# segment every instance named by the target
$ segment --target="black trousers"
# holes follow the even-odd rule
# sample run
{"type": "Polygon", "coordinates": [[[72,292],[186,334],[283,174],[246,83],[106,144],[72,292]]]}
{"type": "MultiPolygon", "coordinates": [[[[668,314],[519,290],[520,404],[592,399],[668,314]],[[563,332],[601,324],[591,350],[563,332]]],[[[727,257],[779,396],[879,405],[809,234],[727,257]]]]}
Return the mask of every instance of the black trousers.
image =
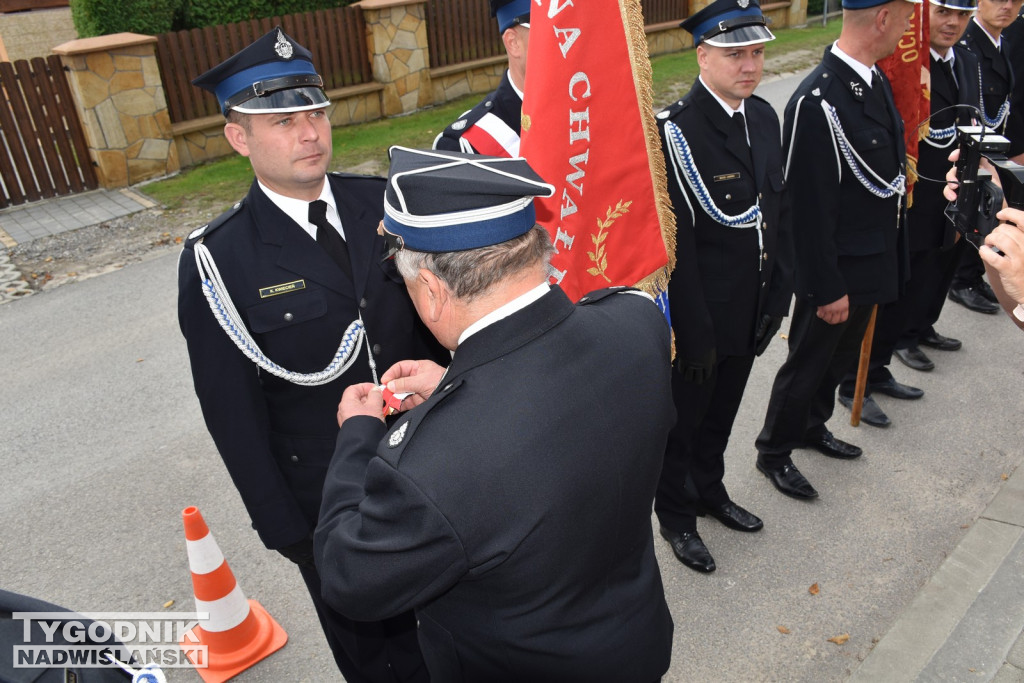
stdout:
{"type": "MultiPolygon", "coordinates": [[[[872,345],[868,377],[869,384],[887,381],[892,375],[888,368],[894,349],[914,348],[918,346],[920,338],[934,331],[933,327],[941,313],[958,261],[965,240],[961,240],[955,247],[945,250],[933,249],[910,252],[910,268],[911,276],[900,299],[879,308],[872,345]]],[[[844,377],[840,387],[840,393],[851,397],[855,391],[856,369],[855,365],[844,377]]],[[[865,395],[870,395],[870,385],[865,390],[865,395]]]]}
{"type": "Polygon", "coordinates": [[[375,622],[360,622],[349,619],[326,604],[321,596],[321,581],[315,566],[302,564],[299,568],[314,604],[320,622],[338,667],[347,683],[428,683],[429,676],[419,648],[416,620],[411,611],[383,621],[375,622]]]}
{"type": "Polygon", "coordinates": [[[830,325],[817,317],[817,306],[797,297],[789,333],[789,353],[774,381],[763,428],[754,444],[766,465],[776,467],[791,463],[790,456],[793,449],[801,447],[808,439],[828,432],[826,425],[834,410],[836,389],[846,372],[857,363],[861,344],[871,313],[872,305],[851,305],[846,322],[830,325]]]}
{"type": "MultiPolygon", "coordinates": [[[[977,250],[969,246],[965,249],[961,249],[956,268],[951,285],[954,288],[961,288],[973,286],[981,280],[985,272],[984,265],[977,250]]],[[[960,242],[964,241],[962,237],[960,242]]]]}
{"type": "Polygon", "coordinates": [[[730,501],[724,485],[724,455],[732,428],[755,357],[751,356],[728,356],[717,361],[709,379],[699,384],[685,381],[681,373],[672,369],[673,398],[678,420],[668,436],[662,471],[655,498],[654,509],[662,526],[676,532],[696,531],[696,505],[701,502],[716,506],[730,501]]]}

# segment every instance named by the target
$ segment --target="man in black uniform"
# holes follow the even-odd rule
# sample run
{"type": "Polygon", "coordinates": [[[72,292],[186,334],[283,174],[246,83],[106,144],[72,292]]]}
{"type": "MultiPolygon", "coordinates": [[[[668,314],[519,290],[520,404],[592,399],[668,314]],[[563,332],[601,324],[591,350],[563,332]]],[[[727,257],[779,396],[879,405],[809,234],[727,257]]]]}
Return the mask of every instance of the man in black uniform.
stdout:
{"type": "Polygon", "coordinates": [[[1011,95],[1011,112],[1005,133],[1011,143],[1008,156],[1017,163],[1024,165],[1024,87],[1020,87],[1024,74],[1024,3],[1020,0],[1015,0],[1014,4],[1018,7],[1017,18],[1002,32],[1001,37],[1005,42],[1015,80],[1018,85],[1011,95]]]}
{"type": "MultiPolygon", "coordinates": [[[[978,0],[977,13],[969,23],[961,41],[964,46],[978,57],[980,63],[984,124],[998,133],[1004,133],[1011,115],[1011,95],[1014,91],[1015,79],[1007,50],[1000,33],[1016,19],[1019,0],[978,0]]],[[[983,279],[984,267],[976,250],[968,248],[962,251],[948,296],[951,300],[977,312],[994,314],[1000,309],[997,298],[991,288],[983,279]]]]}
{"type": "MultiPolygon", "coordinates": [[[[516,681],[654,682],[669,669],[673,629],[655,556],[650,512],[672,415],[669,373],[669,328],[649,296],[623,287],[593,292],[574,305],[559,287],[548,283],[551,236],[535,223],[532,199],[554,192],[523,161],[454,153],[423,152],[394,148],[387,197],[385,228],[403,243],[395,258],[421,318],[454,356],[439,386],[437,373],[416,388],[426,400],[400,416],[389,431],[381,417],[382,394],[372,383],[348,387],[339,406],[340,435],[327,480],[315,547],[327,600],[355,618],[380,618],[414,607],[420,624],[420,641],[432,680],[448,683],[516,681]]],[[[414,376],[402,371],[395,382],[422,377],[422,366],[414,376]]]]}
{"type": "Polygon", "coordinates": [[[434,149],[482,154],[503,157],[519,157],[523,93],[525,84],[529,30],[530,0],[491,0],[491,13],[496,17],[504,46],[507,52],[509,65],[497,89],[472,109],[465,113],[438,135],[433,144],[434,149]]]}
{"type": "Polygon", "coordinates": [[[676,353],[672,381],[677,420],[669,438],[654,506],[662,533],[683,565],[702,572],[715,571],[715,562],[697,531],[696,516],[708,513],[732,529],[750,532],[762,529],[762,520],[731,501],[723,483],[725,449],[754,360],[765,349],[787,313],[792,292],[787,270],[790,245],[788,219],[782,212],[783,168],[779,120],[770,104],[752,94],[762,76],[765,41],[773,40],[757,1],[717,0],[680,24],[693,35],[701,75],[687,96],[658,114],[663,150],[670,166],[669,189],[677,224],[677,264],[669,284],[670,316],[675,333],[676,353]]]}
{"type": "MultiPolygon", "coordinates": [[[[905,293],[897,300],[880,308],[875,330],[861,420],[873,426],[885,427],[891,424],[889,418],[873,399],[871,393],[879,393],[900,399],[916,399],[923,396],[923,390],[897,382],[888,369],[893,353],[906,365],[918,364],[922,371],[934,366],[918,345],[950,351],[960,349],[961,341],[937,333],[933,327],[940,315],[961,249],[972,249],[963,239],[955,241],[955,229],[944,213],[947,202],[942,194],[945,174],[951,166],[947,158],[957,142],[956,125],[970,125],[977,120],[977,110],[981,107],[977,58],[958,42],[974,10],[976,0],[930,0],[929,11],[930,53],[930,118],[928,135],[919,145],[918,173],[920,177],[913,190],[913,202],[908,211],[910,274],[905,293]]],[[[856,372],[850,371],[839,389],[839,402],[851,408],[855,391],[856,372]]]]}
{"type": "Polygon", "coordinates": [[[339,667],[348,681],[418,681],[427,679],[410,612],[383,622],[357,623],[332,610],[322,601],[319,575],[313,562],[312,537],[319,512],[323,484],[337,432],[336,406],[346,385],[375,380],[374,363],[385,368],[400,359],[441,354],[419,322],[394,265],[381,263],[383,240],[377,234],[385,182],[380,178],[326,173],[332,154],[330,125],[325,109],[329,104],[307,50],[277,28],[193,82],[216,95],[226,117],[225,136],[235,150],[249,158],[256,177],[246,197],[226,213],[190,235],[179,261],[179,324],[187,342],[194,383],[206,424],[263,543],[298,564],[339,667]]]}
{"type": "Polygon", "coordinates": [[[855,364],[873,305],[896,300],[906,273],[905,184],[904,129],[885,76],[873,64],[892,53],[909,24],[915,4],[906,0],[844,0],[841,37],[826,51],[821,64],[802,82],[786,106],[784,130],[794,249],[795,303],[789,335],[789,355],[775,378],[763,428],[756,441],[758,467],[783,494],[802,499],[817,497],[817,492],[793,464],[792,449],[809,446],[832,458],[859,458],[862,449],[834,437],[825,425],[834,410],[836,389],[845,372],[855,364]]]}

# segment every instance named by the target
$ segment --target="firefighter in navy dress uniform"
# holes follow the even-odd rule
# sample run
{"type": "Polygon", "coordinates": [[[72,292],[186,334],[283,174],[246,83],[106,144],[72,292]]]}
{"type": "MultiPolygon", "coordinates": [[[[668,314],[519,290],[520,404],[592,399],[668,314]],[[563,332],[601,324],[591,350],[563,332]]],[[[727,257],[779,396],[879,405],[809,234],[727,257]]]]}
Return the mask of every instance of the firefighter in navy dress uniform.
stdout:
{"type": "Polygon", "coordinates": [[[420,402],[388,429],[381,417],[382,395],[370,384],[348,387],[340,404],[338,448],[328,474],[315,546],[327,599],[353,616],[372,619],[415,607],[424,656],[433,680],[446,682],[655,682],[669,669],[673,628],[656,559],[649,515],[670,423],[669,326],[649,296],[623,287],[598,291],[573,304],[558,286],[549,284],[550,235],[534,221],[533,198],[554,192],[522,160],[393,149],[384,228],[403,241],[395,256],[421,318],[453,356],[442,381],[439,372],[417,389],[420,402]]]}
{"type": "Polygon", "coordinates": [[[471,110],[465,113],[438,135],[433,144],[434,149],[506,157],[519,157],[523,94],[525,83],[529,32],[530,0],[491,0],[492,15],[496,17],[504,46],[508,57],[509,66],[497,88],[471,110]]]}
{"type": "Polygon", "coordinates": [[[312,537],[319,512],[323,482],[337,434],[336,406],[346,385],[376,379],[373,364],[382,369],[406,357],[444,357],[419,322],[394,265],[380,262],[384,244],[375,231],[383,211],[383,178],[326,173],[331,157],[331,130],[325,109],[329,103],[308,51],[277,28],[193,82],[216,95],[226,117],[225,136],[235,150],[249,158],[256,177],[246,197],[226,213],[190,235],[179,260],[178,321],[187,343],[194,384],[207,427],[263,543],[298,564],[337,662],[347,681],[427,680],[417,645],[414,620],[410,612],[382,622],[358,623],[344,617],[322,602],[319,576],[312,559],[312,537]]]}
{"type": "Polygon", "coordinates": [[[907,232],[905,224],[905,162],[904,127],[894,103],[889,82],[874,63],[892,53],[909,25],[915,3],[905,0],[844,0],[840,39],[826,50],[822,61],[797,88],[786,107],[783,132],[793,236],[795,301],[788,340],[790,353],[775,377],[762,431],[756,440],[757,466],[780,492],[802,500],[819,495],[790,458],[793,448],[812,448],[827,456],[844,459],[860,457],[861,449],[834,436],[826,425],[834,410],[837,386],[847,370],[855,366],[873,305],[897,300],[907,273],[907,232]]]}
{"type": "Polygon", "coordinates": [[[675,333],[676,355],[672,377],[677,420],[669,438],[655,504],[662,533],[684,566],[710,573],[717,566],[696,530],[696,515],[706,512],[730,528],[748,532],[762,529],[762,520],[731,501],[723,483],[725,449],[756,354],[764,351],[787,312],[792,291],[787,270],[790,250],[788,217],[783,209],[784,173],[778,116],[767,102],[752,94],[762,75],[765,42],[773,39],[756,0],[718,0],[680,24],[694,36],[701,76],[686,96],[657,115],[669,171],[669,189],[677,224],[677,263],[669,285],[670,314],[675,333]]]}
{"type": "MultiPolygon", "coordinates": [[[[985,126],[1001,134],[1016,131],[1018,124],[1009,125],[1010,119],[1021,114],[1012,110],[1012,97],[1017,87],[1009,53],[1012,48],[1003,40],[1002,31],[1016,21],[1017,0],[1009,2],[1001,0],[978,0],[976,14],[968,24],[960,43],[977,56],[979,61],[984,120],[985,126]]],[[[973,311],[994,314],[1000,309],[998,299],[988,283],[983,279],[984,267],[976,249],[967,248],[961,252],[959,263],[949,291],[949,298],[973,311]]],[[[1018,141],[1011,146],[1011,155],[1020,153],[1020,145],[1018,141]]]]}

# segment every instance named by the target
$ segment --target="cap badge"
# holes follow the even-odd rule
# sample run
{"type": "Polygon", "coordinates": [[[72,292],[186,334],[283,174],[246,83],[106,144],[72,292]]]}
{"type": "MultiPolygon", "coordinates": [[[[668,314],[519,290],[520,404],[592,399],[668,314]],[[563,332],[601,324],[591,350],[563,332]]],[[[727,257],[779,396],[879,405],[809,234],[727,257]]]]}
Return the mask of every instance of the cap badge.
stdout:
{"type": "Polygon", "coordinates": [[[396,430],[391,434],[388,440],[388,445],[390,448],[394,448],[400,445],[404,439],[404,437],[408,427],[408,421],[406,421],[396,430]]]}
{"type": "Polygon", "coordinates": [[[274,48],[277,55],[283,59],[290,59],[293,55],[293,47],[285,38],[281,30],[279,29],[274,48]]]}
{"type": "Polygon", "coordinates": [[[738,6],[742,9],[747,9],[749,5],[749,0],[737,0],[737,2],[738,6]]]}

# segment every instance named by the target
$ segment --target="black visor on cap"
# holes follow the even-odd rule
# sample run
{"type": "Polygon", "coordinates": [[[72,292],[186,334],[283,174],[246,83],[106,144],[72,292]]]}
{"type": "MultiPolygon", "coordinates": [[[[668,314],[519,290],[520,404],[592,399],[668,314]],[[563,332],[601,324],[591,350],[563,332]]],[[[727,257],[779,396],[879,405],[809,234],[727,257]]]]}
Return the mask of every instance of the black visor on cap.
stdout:
{"type": "Polygon", "coordinates": [[[247,97],[233,97],[226,105],[225,109],[232,109],[244,113],[284,113],[326,107],[330,101],[323,89],[315,86],[295,87],[282,90],[278,90],[254,97],[250,91],[246,93],[247,97]],[[236,98],[240,100],[237,104],[231,104],[236,98]]]}
{"type": "Polygon", "coordinates": [[[729,29],[725,32],[715,31],[705,35],[701,41],[710,45],[723,47],[732,46],[743,46],[767,42],[776,38],[764,24],[754,24],[729,29]]]}

